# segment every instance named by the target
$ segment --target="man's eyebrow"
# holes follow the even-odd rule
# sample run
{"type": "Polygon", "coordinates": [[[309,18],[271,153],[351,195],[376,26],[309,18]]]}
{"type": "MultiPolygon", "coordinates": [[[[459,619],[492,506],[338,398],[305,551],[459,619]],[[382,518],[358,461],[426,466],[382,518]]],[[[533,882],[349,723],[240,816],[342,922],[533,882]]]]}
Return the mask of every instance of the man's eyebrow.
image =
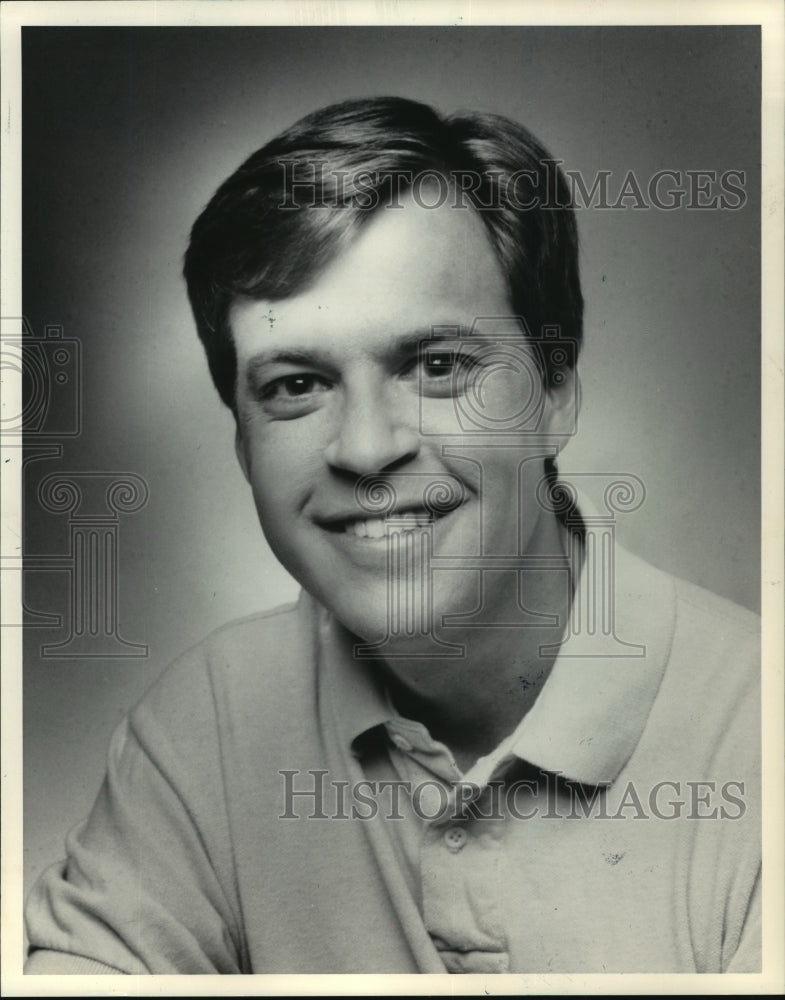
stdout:
{"type": "Polygon", "coordinates": [[[265,369],[273,365],[288,365],[304,369],[325,368],[333,362],[330,355],[324,352],[296,349],[286,349],[281,348],[260,351],[251,356],[246,363],[243,375],[246,384],[251,391],[262,382],[266,373],[265,369]]]}
{"type": "MultiPolygon", "coordinates": [[[[252,381],[267,366],[278,364],[287,364],[296,366],[315,367],[334,365],[336,360],[334,353],[318,348],[273,348],[257,352],[249,358],[245,366],[247,378],[252,381]]],[[[465,331],[457,326],[440,326],[413,331],[401,336],[391,336],[389,340],[380,345],[374,353],[386,356],[400,356],[412,354],[431,345],[442,345],[452,343],[461,335],[465,335],[465,331]]]]}
{"type": "Polygon", "coordinates": [[[253,374],[266,365],[275,364],[312,365],[329,357],[322,352],[294,349],[272,349],[258,352],[251,356],[246,364],[246,369],[249,375],[253,374]]]}
{"type": "Polygon", "coordinates": [[[410,354],[430,346],[439,346],[456,342],[460,336],[466,336],[466,329],[456,326],[439,326],[415,331],[392,341],[390,345],[391,352],[398,354],[410,354]]]}

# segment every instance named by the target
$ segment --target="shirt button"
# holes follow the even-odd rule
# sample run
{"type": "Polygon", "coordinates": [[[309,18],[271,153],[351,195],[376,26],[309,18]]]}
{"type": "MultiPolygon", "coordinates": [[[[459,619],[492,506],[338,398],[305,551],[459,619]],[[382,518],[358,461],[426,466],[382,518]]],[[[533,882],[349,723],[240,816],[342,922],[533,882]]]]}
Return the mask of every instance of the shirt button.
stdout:
{"type": "Polygon", "coordinates": [[[443,838],[446,845],[451,852],[456,853],[462,849],[468,839],[468,833],[463,827],[452,827],[445,831],[443,838]]]}
{"type": "Polygon", "coordinates": [[[406,738],[399,734],[397,733],[391,735],[392,741],[397,748],[407,753],[413,750],[412,745],[406,738]]]}

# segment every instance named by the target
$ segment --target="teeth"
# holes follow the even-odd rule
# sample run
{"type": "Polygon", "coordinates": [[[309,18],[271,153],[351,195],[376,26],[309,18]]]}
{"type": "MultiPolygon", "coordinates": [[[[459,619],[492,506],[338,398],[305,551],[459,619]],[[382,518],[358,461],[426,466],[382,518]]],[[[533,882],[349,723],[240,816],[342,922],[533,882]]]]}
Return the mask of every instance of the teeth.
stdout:
{"type": "Polygon", "coordinates": [[[384,518],[371,518],[373,519],[360,520],[348,522],[346,526],[346,531],[352,533],[361,538],[382,538],[385,534],[384,518]]]}
{"type": "MultiPolygon", "coordinates": [[[[361,538],[380,539],[386,537],[386,518],[372,518],[347,522],[345,531],[361,538]]],[[[409,523],[404,525],[398,524],[399,527],[414,529],[416,527],[425,527],[432,523],[430,516],[425,512],[410,511],[401,516],[409,523]]]]}
{"type": "Polygon", "coordinates": [[[364,521],[365,529],[368,537],[378,539],[385,537],[386,531],[384,521],[378,518],[364,521]]]}

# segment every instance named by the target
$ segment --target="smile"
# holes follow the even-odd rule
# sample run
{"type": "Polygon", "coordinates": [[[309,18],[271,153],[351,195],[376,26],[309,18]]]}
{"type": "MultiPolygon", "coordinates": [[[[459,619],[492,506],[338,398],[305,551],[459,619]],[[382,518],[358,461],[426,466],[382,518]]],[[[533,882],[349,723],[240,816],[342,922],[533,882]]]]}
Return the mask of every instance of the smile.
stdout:
{"type": "Polygon", "coordinates": [[[429,511],[422,507],[401,509],[382,516],[351,517],[343,519],[332,519],[321,523],[322,527],[330,533],[347,535],[354,538],[373,541],[379,541],[386,538],[388,525],[403,531],[426,527],[447,516],[464,504],[460,503],[454,507],[439,511],[429,511]]]}
{"type": "MultiPolygon", "coordinates": [[[[389,519],[385,516],[345,522],[343,530],[347,533],[353,534],[360,538],[380,539],[386,537],[386,527],[389,519]]],[[[396,527],[413,529],[417,527],[424,527],[432,523],[434,519],[432,515],[426,512],[410,512],[404,515],[400,515],[395,519],[396,527]]]]}

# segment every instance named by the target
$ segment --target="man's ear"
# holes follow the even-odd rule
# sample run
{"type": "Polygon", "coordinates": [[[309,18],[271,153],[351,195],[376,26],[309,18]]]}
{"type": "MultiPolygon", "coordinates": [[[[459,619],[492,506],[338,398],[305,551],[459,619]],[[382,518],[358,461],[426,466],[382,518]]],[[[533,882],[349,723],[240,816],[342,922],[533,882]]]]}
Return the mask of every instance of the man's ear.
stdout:
{"type": "Polygon", "coordinates": [[[248,463],[242,434],[239,422],[236,424],[235,437],[235,450],[238,461],[246,481],[250,482],[248,463]]]}
{"type": "Polygon", "coordinates": [[[549,436],[559,437],[565,444],[575,433],[581,400],[581,392],[580,381],[575,368],[558,373],[562,376],[561,382],[548,388],[544,431],[549,436]]]}

